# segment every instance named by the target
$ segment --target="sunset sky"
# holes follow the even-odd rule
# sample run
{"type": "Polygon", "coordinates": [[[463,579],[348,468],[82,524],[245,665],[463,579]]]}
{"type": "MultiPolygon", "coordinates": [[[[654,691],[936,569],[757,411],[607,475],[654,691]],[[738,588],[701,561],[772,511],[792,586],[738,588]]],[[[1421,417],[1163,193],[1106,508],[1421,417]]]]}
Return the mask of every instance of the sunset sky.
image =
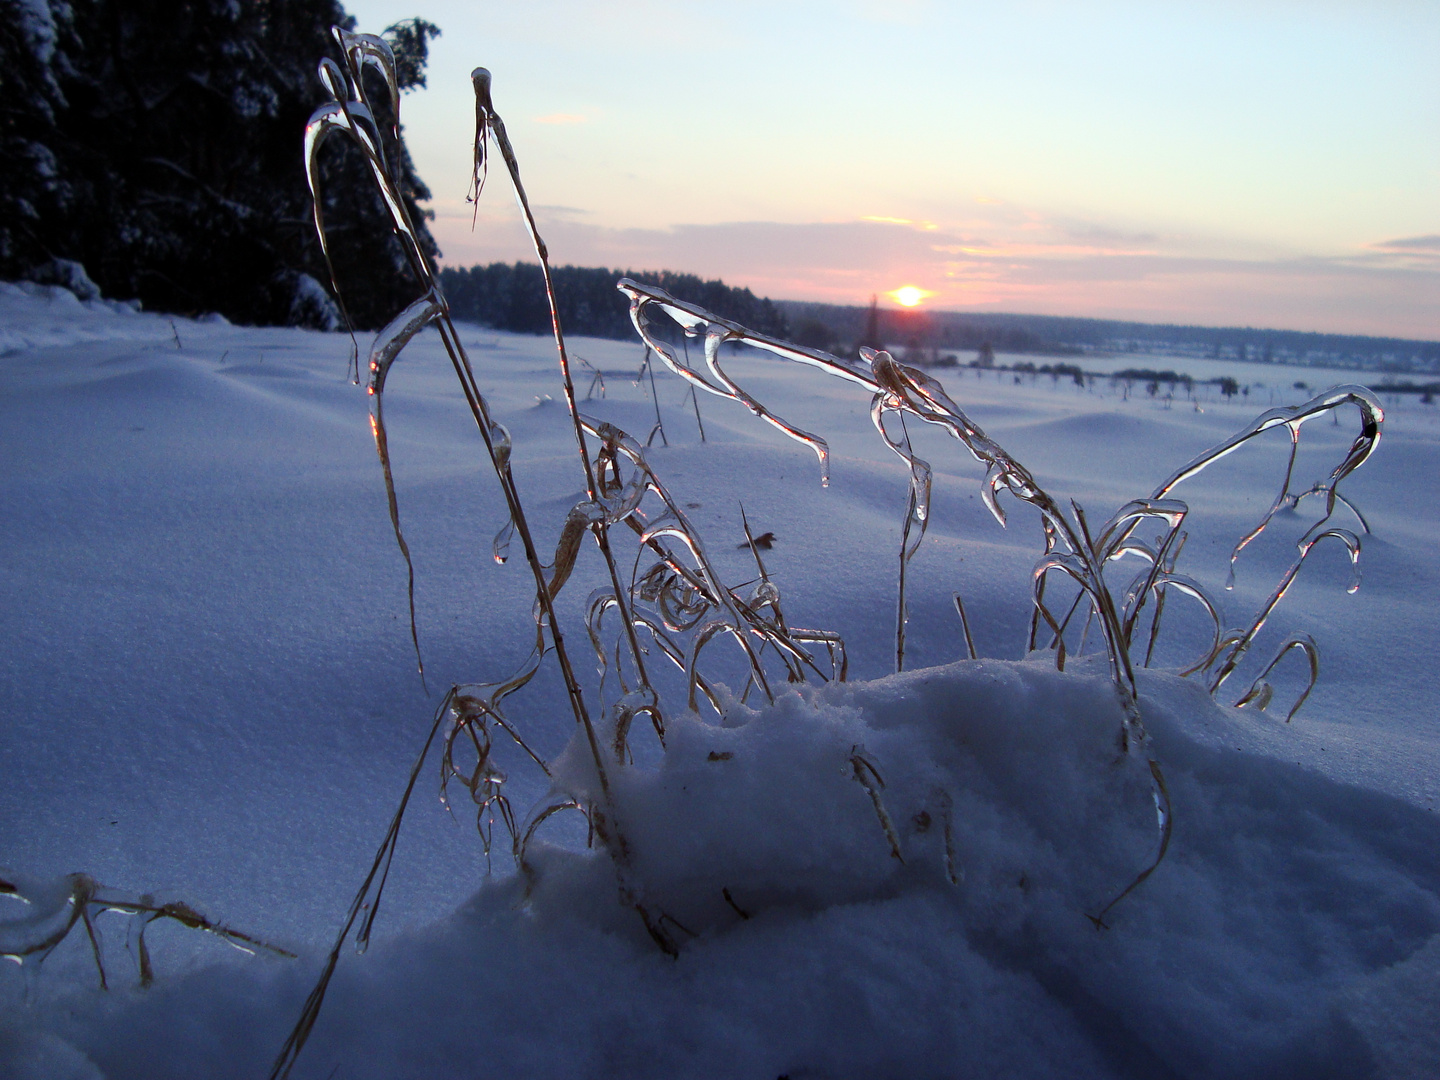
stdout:
{"type": "Polygon", "coordinates": [[[532,258],[505,178],[492,172],[474,232],[465,198],[473,109],[468,72],[486,65],[554,262],[698,272],[778,298],[857,303],[912,285],[928,308],[1074,315],[1440,338],[1440,4],[1425,0],[1091,3],[761,2],[596,4],[560,0],[352,0],[345,5],[367,31],[419,14],[444,30],[432,47],[428,89],[406,95],[407,138],[419,172],[434,191],[435,231],[447,265],[532,258]]]}

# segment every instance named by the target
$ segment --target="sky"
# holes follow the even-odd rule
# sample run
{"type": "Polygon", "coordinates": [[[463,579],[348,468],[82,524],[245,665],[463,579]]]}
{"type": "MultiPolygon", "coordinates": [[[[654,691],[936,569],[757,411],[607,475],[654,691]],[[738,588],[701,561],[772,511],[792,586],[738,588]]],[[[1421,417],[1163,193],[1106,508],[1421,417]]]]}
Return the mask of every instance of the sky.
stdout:
{"type": "Polygon", "coordinates": [[[419,14],[443,29],[432,47],[427,88],[405,96],[406,137],[420,174],[433,190],[434,230],[447,266],[534,258],[504,176],[491,174],[474,227],[466,196],[473,115],[470,69],[486,66],[552,260],[558,264],[690,271],[777,298],[861,304],[911,286],[933,310],[1021,312],[1440,339],[1440,3],[1403,0],[1095,3],[944,3],[928,0],[598,4],[562,0],[353,0],[345,5],[367,32],[419,14]]]}

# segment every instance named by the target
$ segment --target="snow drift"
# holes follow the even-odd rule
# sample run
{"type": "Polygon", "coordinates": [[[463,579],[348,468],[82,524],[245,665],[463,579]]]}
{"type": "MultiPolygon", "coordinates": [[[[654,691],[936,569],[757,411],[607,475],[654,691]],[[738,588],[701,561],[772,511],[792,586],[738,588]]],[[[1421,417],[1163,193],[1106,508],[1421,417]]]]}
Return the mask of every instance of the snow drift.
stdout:
{"type": "MultiPolygon", "coordinates": [[[[1385,797],[1361,793],[1252,750],[1251,717],[1214,705],[1196,684],[1146,672],[1141,702],[1167,769],[1178,821],[1167,863],[1099,932],[1086,916],[1143,855],[1154,831],[1147,779],[1115,751],[1118,704],[1104,673],[1060,673],[1039,662],[964,661],[873,681],[790,693],[765,709],[732,708],[724,726],[677,718],[655,769],[627,772],[620,796],[649,898],[687,931],[679,960],[666,959],[614,897],[613,870],[605,854],[546,844],[532,850],[530,875],[497,876],[453,915],[343,965],[300,1069],[302,1076],[417,1077],[488,1071],[517,1076],[1082,1076],[1303,1077],[1425,1074],[1440,1044],[1428,1020],[1440,1003],[1440,873],[1432,862],[1440,831],[1434,816],[1385,797]],[[895,856],[851,761],[858,747],[876,764],[903,860],[895,856]]],[[[202,971],[103,1003],[72,1000],[50,1014],[52,1027],[104,1077],[256,1076],[263,1072],[306,990],[311,971],[252,965],[202,971]]],[[[566,763],[585,772],[583,747],[566,763]]]]}

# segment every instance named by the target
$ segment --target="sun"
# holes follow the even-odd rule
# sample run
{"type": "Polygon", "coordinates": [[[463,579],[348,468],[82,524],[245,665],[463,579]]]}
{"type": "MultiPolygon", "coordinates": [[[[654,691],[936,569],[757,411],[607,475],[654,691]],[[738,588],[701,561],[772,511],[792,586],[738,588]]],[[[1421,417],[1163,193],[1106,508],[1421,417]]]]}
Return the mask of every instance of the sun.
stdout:
{"type": "Polygon", "coordinates": [[[903,306],[909,308],[915,307],[928,298],[936,294],[909,284],[886,294],[903,306]]]}

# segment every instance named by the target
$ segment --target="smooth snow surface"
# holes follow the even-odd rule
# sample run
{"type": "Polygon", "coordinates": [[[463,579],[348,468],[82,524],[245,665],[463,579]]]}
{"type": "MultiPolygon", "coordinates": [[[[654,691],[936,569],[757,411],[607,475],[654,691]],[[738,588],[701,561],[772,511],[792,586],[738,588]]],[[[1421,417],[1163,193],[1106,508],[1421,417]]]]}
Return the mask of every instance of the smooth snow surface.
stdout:
{"type": "MultiPolygon", "coordinates": [[[[732,703],[724,720],[671,711],[666,751],[640,736],[616,796],[648,900],[694,935],[670,961],[619,902],[609,858],[587,850],[580,816],[561,813],[541,828],[529,893],[498,842],[490,876],[464,799],[453,796],[454,820],[434,802],[435,771],[421,775],[369,953],[346,952],[296,1077],[1432,1077],[1440,1074],[1440,703],[1434,677],[1440,427],[1433,406],[1389,398],[1382,447],[1345,488],[1370,520],[1356,595],[1342,554],[1319,549],[1219,703],[1175,672],[1201,647],[1205,627],[1180,602],[1140,690],[1150,752],[1163,764],[1176,819],[1169,857],[1096,931],[1089,918],[1147,862],[1156,842],[1145,761],[1118,753],[1119,707],[1100,658],[1023,657],[1029,570],[1041,550],[1036,519],[1012,503],[1008,530],[990,520],[962,447],[913,431],[936,476],[932,527],[912,567],[909,671],[890,675],[904,471],[869,426],[867,399],[815,372],[741,357],[726,366],[755,396],[831,442],[832,483],[821,490],[812,455],[728,403],[702,400],[705,444],[676,378],[656,376],[668,438],[649,458],[736,583],[754,575],[739,517],[777,537],[765,560],[794,623],[840,631],[851,649],[851,682],[789,689],[772,706],[732,703]],[[1283,723],[1302,665],[1281,666],[1270,712],[1229,709],[1286,632],[1319,639],[1321,681],[1293,724],[1283,723]],[[869,793],[853,776],[856,753],[874,766],[904,860],[894,858],[869,793]],[[963,594],[981,661],[965,661],[952,593],[963,594]]],[[[187,901],[227,924],[302,953],[298,962],[245,956],[206,935],[154,924],[155,986],[140,991],[126,918],[100,916],[111,992],[100,993],[83,932],[74,933],[42,964],[0,965],[0,1077],[256,1077],[266,1075],[369,863],[445,686],[507,677],[524,657],[531,600],[525,567],[489,558],[503,504],[435,336],[419,338],[391,373],[386,405],[401,513],[414,557],[428,697],[414,668],[405,590],[361,389],[346,383],[347,337],[141,315],[51,288],[0,287],[0,635],[0,865],[40,880],[81,870],[115,889],[187,901]]],[[[1278,367],[1245,405],[1197,388],[1198,403],[972,371],[938,372],[952,396],[1048,488],[1101,519],[1265,407],[1355,375],[1278,367]]],[[[461,327],[482,388],[513,435],[518,483],[548,546],[580,490],[549,340],[461,327]]],[[[1269,507],[1285,464],[1283,434],[1178,490],[1193,508],[1181,568],[1209,585],[1238,624],[1268,595],[1314,508],[1285,515],[1241,557],[1235,591],[1221,589],[1231,546],[1269,507]]],[[[572,790],[589,782],[559,681],[549,669],[508,710],[572,790]]],[[[579,340],[572,349],[606,372],[607,395],[583,407],[644,439],[655,404],[625,376],[642,358],[639,344],[579,340]]],[[[1338,462],[1355,429],[1350,415],[1306,425],[1298,469],[1306,486],[1338,462]]],[[[508,793],[521,814],[547,794],[543,776],[507,746],[508,793]]],[[[587,554],[561,600],[579,642],[578,612],[598,568],[587,554]]],[[[0,896],[0,918],[21,918],[21,906],[0,896]]]]}

